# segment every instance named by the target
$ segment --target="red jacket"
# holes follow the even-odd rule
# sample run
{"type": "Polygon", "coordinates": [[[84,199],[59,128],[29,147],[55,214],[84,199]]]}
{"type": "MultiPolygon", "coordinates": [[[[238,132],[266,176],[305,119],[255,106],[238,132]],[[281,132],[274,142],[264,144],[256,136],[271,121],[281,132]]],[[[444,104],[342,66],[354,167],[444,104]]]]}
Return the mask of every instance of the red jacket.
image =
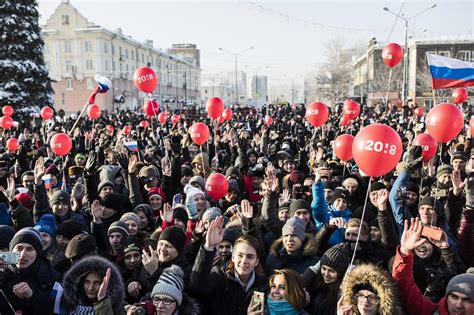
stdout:
{"type": "Polygon", "coordinates": [[[415,283],[413,275],[413,270],[414,258],[412,253],[407,256],[402,255],[400,251],[400,246],[398,246],[395,259],[393,265],[392,277],[396,282],[399,288],[401,301],[410,314],[419,315],[431,315],[435,313],[441,315],[448,315],[448,311],[446,305],[446,298],[441,299],[437,304],[433,302],[423,295],[415,283]]]}

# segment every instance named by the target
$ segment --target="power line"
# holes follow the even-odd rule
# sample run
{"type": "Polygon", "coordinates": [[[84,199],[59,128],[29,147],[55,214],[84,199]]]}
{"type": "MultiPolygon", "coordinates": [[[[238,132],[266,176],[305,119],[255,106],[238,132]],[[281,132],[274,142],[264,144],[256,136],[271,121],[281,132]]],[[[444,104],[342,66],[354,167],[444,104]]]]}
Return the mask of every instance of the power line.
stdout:
{"type": "MultiPolygon", "coordinates": [[[[399,17],[397,16],[394,22],[389,34],[386,42],[388,43],[390,40],[390,38],[396,25],[398,21],[399,17]]],[[[405,2],[403,2],[398,13],[398,15],[400,15],[403,9],[405,2]]]]}

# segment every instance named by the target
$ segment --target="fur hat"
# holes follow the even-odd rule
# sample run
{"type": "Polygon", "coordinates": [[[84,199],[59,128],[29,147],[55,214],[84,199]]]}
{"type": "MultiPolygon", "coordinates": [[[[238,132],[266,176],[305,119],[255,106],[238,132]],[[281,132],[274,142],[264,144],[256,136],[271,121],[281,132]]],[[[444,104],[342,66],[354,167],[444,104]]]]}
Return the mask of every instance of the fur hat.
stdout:
{"type": "Polygon", "coordinates": [[[150,166],[145,166],[140,169],[139,173],[139,177],[159,177],[159,171],[157,167],[153,165],[148,165],[150,166]]]}
{"type": "Polygon", "coordinates": [[[178,306],[181,305],[183,297],[184,281],[184,274],[181,268],[175,264],[170,267],[165,269],[164,270],[155,286],[153,288],[151,295],[152,299],[155,295],[160,294],[169,296],[175,300],[178,306]]]}

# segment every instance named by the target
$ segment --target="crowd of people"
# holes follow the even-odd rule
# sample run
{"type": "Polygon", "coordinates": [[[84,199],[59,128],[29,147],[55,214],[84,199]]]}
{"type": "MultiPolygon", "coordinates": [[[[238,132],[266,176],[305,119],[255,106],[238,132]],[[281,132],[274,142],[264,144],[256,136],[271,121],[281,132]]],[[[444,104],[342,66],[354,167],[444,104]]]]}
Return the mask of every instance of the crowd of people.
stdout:
{"type": "Polygon", "coordinates": [[[1,131],[0,171],[0,314],[158,314],[175,315],[214,314],[289,315],[293,314],[474,315],[474,148],[469,125],[471,105],[461,106],[467,125],[453,141],[439,145],[439,153],[429,161],[422,161],[422,147],[411,145],[415,136],[427,130],[423,117],[415,117],[413,103],[400,108],[380,103],[373,107],[363,106],[360,115],[347,126],[340,126],[342,104],[331,107],[329,120],[320,128],[314,128],[305,120],[305,105],[269,105],[262,108],[234,107],[232,119],[221,124],[208,118],[204,111],[180,111],[180,122],[161,124],[152,117],[148,127],[139,122],[147,118],[139,111],[125,111],[115,114],[104,114],[94,122],[84,117],[74,129],[75,116],[57,115],[50,121],[17,113],[13,117],[19,125],[1,131]],[[364,175],[353,161],[341,161],[335,155],[332,145],[337,136],[346,133],[356,135],[361,128],[374,123],[390,125],[402,138],[404,154],[397,167],[383,177],[373,178],[364,175]],[[206,180],[214,171],[224,174],[228,182],[227,194],[219,200],[212,199],[206,190],[206,180]],[[54,156],[49,144],[51,137],[58,132],[70,132],[74,147],[66,157],[54,156]],[[208,125],[212,133],[206,144],[199,146],[193,143],[188,131],[190,124],[200,121],[208,125]],[[17,137],[21,148],[11,153],[4,147],[7,139],[17,137]],[[123,142],[137,141],[138,150],[128,148],[123,142]],[[274,119],[270,126],[263,120],[268,115],[274,119]]]}

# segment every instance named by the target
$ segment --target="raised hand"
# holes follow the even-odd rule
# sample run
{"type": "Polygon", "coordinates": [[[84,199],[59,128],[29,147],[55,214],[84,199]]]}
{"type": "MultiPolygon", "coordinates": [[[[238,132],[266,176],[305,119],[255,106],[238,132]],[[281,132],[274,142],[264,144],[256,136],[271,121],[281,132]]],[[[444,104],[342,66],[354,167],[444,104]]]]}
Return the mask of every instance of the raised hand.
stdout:
{"type": "Polygon", "coordinates": [[[160,216],[162,220],[169,223],[173,221],[173,209],[172,209],[170,204],[169,203],[165,203],[163,206],[163,210],[160,210],[160,216]]]}
{"type": "Polygon", "coordinates": [[[138,157],[136,155],[132,155],[129,160],[128,167],[128,173],[130,174],[134,174],[138,171],[137,170],[136,166],[138,161],[138,157]]]}
{"type": "Polygon", "coordinates": [[[166,156],[161,159],[161,165],[163,173],[163,176],[170,177],[172,176],[171,164],[170,159],[166,156]]]}
{"type": "Polygon", "coordinates": [[[281,205],[287,202],[291,199],[291,191],[287,188],[285,188],[280,196],[279,203],[279,205],[281,205]]]}
{"type": "Polygon", "coordinates": [[[135,298],[138,298],[140,295],[140,290],[142,289],[141,285],[138,281],[134,281],[130,283],[129,283],[127,287],[127,290],[130,295],[135,298]]]}
{"type": "Polygon", "coordinates": [[[387,189],[382,189],[378,191],[377,192],[377,205],[378,209],[383,211],[387,209],[386,204],[387,201],[389,196],[389,193],[387,189]]]}
{"type": "Polygon", "coordinates": [[[90,173],[94,172],[95,167],[96,163],[96,154],[94,151],[90,151],[88,155],[88,157],[86,161],[85,167],[84,169],[86,173],[90,173]]]}
{"type": "Polygon", "coordinates": [[[102,217],[103,209],[98,200],[94,200],[94,201],[91,206],[91,212],[93,219],[93,223],[100,224],[102,223],[102,217]]]}
{"type": "Polygon", "coordinates": [[[15,189],[16,191],[15,179],[12,177],[7,177],[7,189],[5,192],[10,201],[14,199],[15,199],[15,189]]]}
{"type": "Polygon", "coordinates": [[[42,181],[42,177],[44,174],[45,170],[44,163],[44,159],[43,157],[39,157],[35,162],[34,173],[35,184],[37,185],[41,185],[43,180],[42,181]]]}
{"type": "Polygon", "coordinates": [[[129,161],[129,160],[126,154],[122,153],[115,153],[115,158],[123,170],[124,170],[128,171],[129,161]]]}
{"type": "Polygon", "coordinates": [[[457,170],[454,170],[451,176],[452,183],[453,187],[453,191],[454,195],[458,196],[462,191],[465,185],[465,182],[462,181],[461,176],[461,171],[457,170]]]}
{"type": "Polygon", "coordinates": [[[328,172],[331,172],[327,169],[323,167],[318,167],[315,171],[315,182],[318,183],[320,182],[323,177],[329,177],[330,173],[328,172]]]}
{"type": "Polygon", "coordinates": [[[253,210],[253,208],[248,200],[242,200],[241,203],[241,213],[242,217],[248,219],[252,219],[254,215],[253,210]]]}
{"type": "Polygon", "coordinates": [[[100,301],[104,299],[107,295],[107,292],[110,280],[111,274],[111,268],[108,268],[98,291],[97,296],[98,301],[100,301]]]}
{"type": "Polygon", "coordinates": [[[449,248],[449,244],[447,235],[446,234],[442,229],[434,227],[431,228],[440,229],[442,232],[442,236],[440,240],[439,241],[431,238],[429,238],[430,242],[434,244],[436,246],[441,249],[445,249],[449,248]]]}
{"type": "Polygon", "coordinates": [[[404,230],[400,242],[401,246],[400,250],[403,255],[407,255],[411,253],[413,249],[417,248],[425,242],[426,242],[426,239],[421,239],[420,237],[422,232],[423,226],[419,218],[413,219],[412,217],[410,225],[406,219],[404,225],[404,230]]]}
{"type": "Polygon", "coordinates": [[[153,275],[155,273],[159,266],[159,260],[156,252],[150,245],[149,247],[150,251],[150,255],[144,250],[142,250],[142,263],[145,269],[149,275],[153,275]]]}
{"type": "Polygon", "coordinates": [[[206,248],[214,250],[222,241],[224,236],[224,230],[223,226],[224,222],[224,216],[220,216],[213,221],[212,221],[210,225],[206,234],[206,239],[205,246],[206,248]]]}
{"type": "Polygon", "coordinates": [[[330,219],[328,223],[329,227],[336,228],[345,228],[346,221],[341,217],[337,217],[330,219]]]}

